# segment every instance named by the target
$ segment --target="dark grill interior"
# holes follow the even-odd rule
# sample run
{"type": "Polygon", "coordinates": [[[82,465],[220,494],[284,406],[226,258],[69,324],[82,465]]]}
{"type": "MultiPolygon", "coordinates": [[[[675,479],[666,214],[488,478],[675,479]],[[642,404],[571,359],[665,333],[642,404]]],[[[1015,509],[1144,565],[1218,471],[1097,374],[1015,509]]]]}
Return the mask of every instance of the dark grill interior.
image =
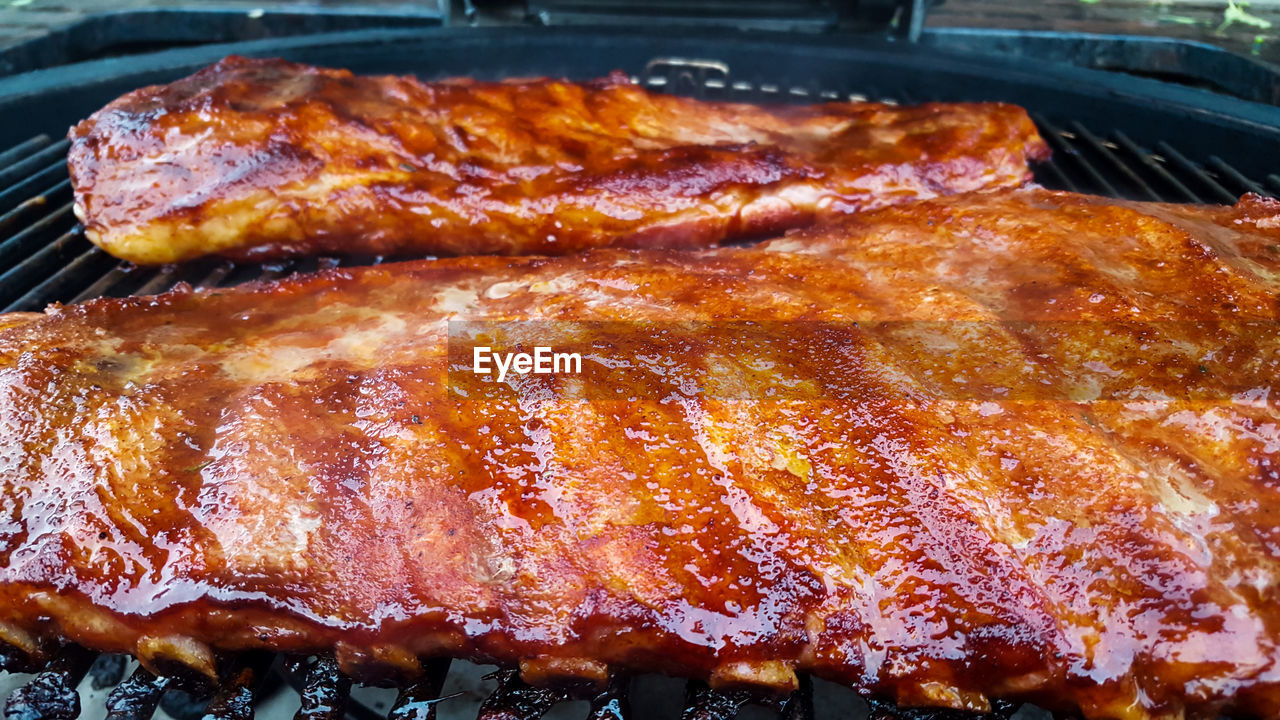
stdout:
{"type": "MultiPolygon", "coordinates": [[[[66,647],[42,669],[29,666],[21,652],[6,649],[0,642],[0,670],[39,672],[7,700],[5,720],[78,717],[81,709],[76,687],[84,681],[99,689],[115,686],[105,703],[108,719],[150,718],[158,706],[175,718],[251,718],[256,704],[281,691],[299,694],[298,719],[388,717],[392,720],[433,719],[450,666],[449,660],[428,661],[423,678],[400,690],[389,710],[379,711],[351,697],[352,685],[331,658],[298,658],[253,654],[223,659],[223,682],[213,688],[176,677],[158,677],[139,667],[126,678],[127,658],[66,647]]],[[[328,267],[382,262],[381,257],[315,258],[272,264],[242,264],[212,259],[163,268],[138,268],[110,257],[86,241],[73,213],[62,128],[52,128],[0,153],[0,310],[38,311],[50,302],[77,302],[96,297],[155,294],[183,281],[198,286],[227,286],[328,267]]],[[[1132,138],[1121,131],[1095,132],[1079,121],[1054,122],[1036,113],[1035,119],[1054,150],[1054,160],[1037,168],[1037,181],[1048,187],[1131,199],[1176,202],[1232,203],[1245,192],[1280,196],[1280,176],[1249,177],[1214,154],[1200,164],[1166,142],[1132,138]]],[[[659,58],[648,63],[635,81],[656,89],[707,98],[757,102],[815,102],[844,99],[915,103],[935,99],[900,88],[864,86],[852,90],[732,77],[724,62],[659,58]]],[[[484,700],[478,715],[484,720],[534,720],[567,699],[588,700],[591,720],[629,717],[629,681],[615,678],[604,692],[590,693],[532,688],[510,669],[497,672],[497,689],[484,700]]],[[[750,704],[762,705],[786,720],[815,718],[813,683],[805,676],[797,694],[781,702],[739,692],[716,692],[697,682],[687,683],[681,717],[685,720],[728,720],[750,704]]],[[[972,714],[949,711],[910,711],[872,700],[866,705],[867,717],[879,720],[973,718],[972,714]]],[[[989,717],[1011,717],[1019,706],[1001,702],[989,717]]]]}

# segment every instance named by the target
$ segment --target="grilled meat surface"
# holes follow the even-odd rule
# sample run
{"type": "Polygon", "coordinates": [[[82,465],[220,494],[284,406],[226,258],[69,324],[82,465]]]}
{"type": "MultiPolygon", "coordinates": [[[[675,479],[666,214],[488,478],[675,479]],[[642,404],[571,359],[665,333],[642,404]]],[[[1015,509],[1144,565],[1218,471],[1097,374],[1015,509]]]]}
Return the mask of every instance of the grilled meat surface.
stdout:
{"type": "Polygon", "coordinates": [[[780,231],[831,216],[908,200],[984,188],[1019,185],[1029,179],[1027,159],[1047,157],[1047,147],[1022,108],[996,104],[933,104],[904,108],[870,102],[772,108],[691,100],[646,92],[619,73],[587,84],[538,79],[490,83],[459,79],[425,84],[411,77],[355,77],[348,71],[232,56],[185,79],[128,93],[72,129],[69,162],[78,213],[91,240],[115,256],[143,264],[167,263],[209,254],[252,259],[309,254],[562,254],[602,245],[694,247],[780,231]]]}
{"type": "Polygon", "coordinates": [[[348,672],[414,672],[419,657],[442,654],[520,663],[527,679],[601,679],[608,670],[659,671],[709,679],[715,685],[789,689],[803,670],[908,704],[986,710],[992,698],[1025,699],[1090,718],[1274,716],[1280,705],[1280,434],[1275,394],[1280,203],[1248,197],[1232,209],[1149,205],[1022,189],[884,209],[758,245],[687,252],[605,249],[565,258],[463,258],[334,270],[231,289],[178,289],[153,298],[103,299],[4,320],[0,347],[0,637],[33,652],[52,637],[213,671],[210,649],[334,650],[348,672]],[[544,335],[582,353],[581,373],[474,375],[474,343],[524,348],[544,335]]]}

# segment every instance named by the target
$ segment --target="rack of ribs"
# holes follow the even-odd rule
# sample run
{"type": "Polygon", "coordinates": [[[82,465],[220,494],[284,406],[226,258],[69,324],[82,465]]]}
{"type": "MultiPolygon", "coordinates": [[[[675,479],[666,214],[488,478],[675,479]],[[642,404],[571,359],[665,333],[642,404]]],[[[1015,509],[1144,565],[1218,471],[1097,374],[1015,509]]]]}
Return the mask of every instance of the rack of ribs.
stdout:
{"type": "Polygon", "coordinates": [[[244,260],[308,254],[444,255],[495,254],[564,254],[603,245],[695,247],[778,232],[824,218],[898,202],[978,189],[1020,185],[1031,178],[1026,161],[1048,157],[1048,148],[1021,107],[997,104],[930,104],[912,107],[840,102],[793,108],[701,101],[647,92],[620,73],[584,84],[544,79],[483,82],[463,79],[425,83],[408,76],[357,77],[347,71],[232,56],[183,80],[127,93],[72,129],[69,161],[78,214],[89,239],[117,257],[143,264],[162,264],[213,254],[244,260]]]}
{"type": "Polygon", "coordinates": [[[691,251],[602,249],[564,258],[472,257],[340,269],[228,289],[179,288],[158,296],[100,300],[4,318],[0,348],[0,638],[33,654],[58,639],[211,672],[215,650],[333,651],[349,673],[376,665],[412,676],[423,657],[446,655],[517,664],[531,682],[602,681],[609,672],[656,671],[707,679],[715,686],[789,690],[803,671],[913,705],[985,711],[994,698],[1025,700],[1091,718],[1270,716],[1280,704],[1280,434],[1276,401],[1280,204],[1252,197],[1222,208],[1126,203],[1035,189],[934,200],[879,210],[756,245],[691,251]],[[469,342],[524,343],[540,332],[583,355],[580,373],[474,375],[469,342]]]}

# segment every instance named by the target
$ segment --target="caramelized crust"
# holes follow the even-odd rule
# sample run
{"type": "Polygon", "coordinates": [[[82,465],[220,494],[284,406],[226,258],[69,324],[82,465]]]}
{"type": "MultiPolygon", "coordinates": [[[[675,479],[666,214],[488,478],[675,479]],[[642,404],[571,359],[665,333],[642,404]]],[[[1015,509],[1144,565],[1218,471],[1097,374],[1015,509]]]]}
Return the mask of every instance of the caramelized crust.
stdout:
{"type": "Polygon", "coordinates": [[[0,637],[33,646],[50,637],[207,668],[211,649],[334,650],[349,672],[414,672],[420,656],[443,654],[521,663],[528,678],[603,678],[607,668],[666,672],[785,691],[801,669],[909,704],[985,710],[992,698],[1027,699],[1090,718],[1275,717],[1280,704],[1280,491],[1276,332],[1280,204],[1251,198],[1230,209],[1128,204],[1036,190],[973,195],[888,209],[752,247],[684,252],[606,249],[566,258],[466,258],[337,270],[233,289],[190,290],[56,308],[0,332],[0,637]],[[582,375],[528,375],[485,382],[450,364],[446,336],[460,343],[462,319],[516,334],[558,319],[586,352],[582,375]],[[690,320],[711,329],[680,335],[673,329],[690,320]]]}
{"type": "Polygon", "coordinates": [[[1047,148],[1022,108],[993,104],[933,104],[904,108],[866,102],[766,108],[740,104],[702,102],[645,92],[621,74],[582,84],[542,79],[489,83],[464,80],[423,83],[411,77],[355,77],[350,72],[233,56],[174,84],[144,88],[125,95],[71,130],[70,166],[78,213],[91,240],[115,256],[147,265],[211,254],[257,259],[301,254],[563,254],[603,245],[695,247],[783,230],[831,216],[921,197],[1021,184],[1030,178],[1026,159],[1047,157],[1047,148]]]}

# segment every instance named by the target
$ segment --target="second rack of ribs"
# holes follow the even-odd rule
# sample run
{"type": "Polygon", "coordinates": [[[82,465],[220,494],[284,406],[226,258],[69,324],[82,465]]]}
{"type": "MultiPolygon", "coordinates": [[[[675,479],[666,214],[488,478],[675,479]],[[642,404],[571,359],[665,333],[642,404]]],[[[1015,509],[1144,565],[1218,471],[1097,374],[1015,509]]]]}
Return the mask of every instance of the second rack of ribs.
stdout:
{"type": "Polygon", "coordinates": [[[1280,434],[1269,384],[1276,375],[1276,205],[1253,199],[1222,209],[1126,204],[1041,191],[969,195],[879,211],[756,246],[692,252],[601,250],[566,258],[469,258],[338,270],[234,289],[177,290],[154,298],[106,299],[3,320],[0,342],[0,633],[28,648],[61,638],[154,661],[176,656],[199,668],[214,649],[334,650],[344,669],[372,662],[415,670],[419,657],[446,655],[520,663],[527,679],[603,677],[609,668],[668,672],[733,685],[790,689],[802,670],[916,705],[984,709],[992,697],[1026,699],[1100,719],[1271,713],[1279,705],[1277,588],[1280,434]],[[558,325],[586,356],[580,375],[476,377],[450,347],[558,325]]]}

